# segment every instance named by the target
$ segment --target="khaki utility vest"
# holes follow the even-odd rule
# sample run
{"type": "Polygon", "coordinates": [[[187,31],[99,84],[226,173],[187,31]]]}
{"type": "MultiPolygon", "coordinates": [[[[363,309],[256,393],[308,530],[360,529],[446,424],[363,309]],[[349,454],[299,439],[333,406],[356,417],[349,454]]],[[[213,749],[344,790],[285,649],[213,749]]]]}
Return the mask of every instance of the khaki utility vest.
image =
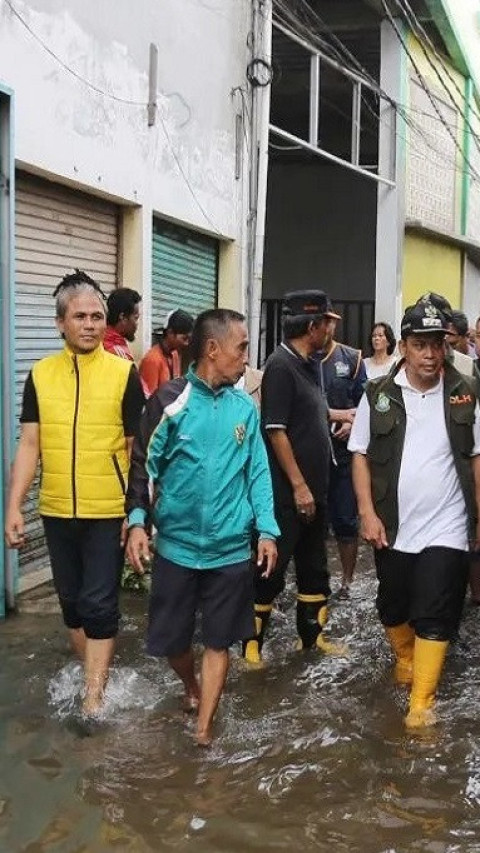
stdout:
{"type": "MultiPolygon", "coordinates": [[[[376,513],[384,524],[389,542],[394,542],[398,531],[398,497],[397,490],[406,429],[406,415],[401,388],[392,380],[405,362],[401,361],[393,372],[369,383],[366,390],[370,408],[370,441],[367,452],[370,467],[372,495],[376,513]]],[[[476,380],[461,375],[450,364],[445,364],[444,377],[444,406],[446,427],[452,450],[455,466],[467,508],[470,539],[474,538],[476,519],[476,507],[471,455],[474,444],[473,426],[475,417],[475,408],[480,391],[476,380]]],[[[419,489],[421,486],[421,457],[418,461],[419,489]]]]}

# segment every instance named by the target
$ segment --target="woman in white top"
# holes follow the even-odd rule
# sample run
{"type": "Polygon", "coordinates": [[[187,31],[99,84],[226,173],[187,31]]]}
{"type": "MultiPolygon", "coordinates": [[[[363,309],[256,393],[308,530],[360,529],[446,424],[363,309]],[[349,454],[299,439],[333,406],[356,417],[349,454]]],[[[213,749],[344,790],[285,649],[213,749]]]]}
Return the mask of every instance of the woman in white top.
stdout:
{"type": "Polygon", "coordinates": [[[396,346],[396,339],[392,327],[387,323],[382,321],[375,324],[373,327],[370,338],[373,355],[364,359],[368,379],[371,380],[387,374],[390,370],[396,360],[396,356],[393,354],[396,346]]]}

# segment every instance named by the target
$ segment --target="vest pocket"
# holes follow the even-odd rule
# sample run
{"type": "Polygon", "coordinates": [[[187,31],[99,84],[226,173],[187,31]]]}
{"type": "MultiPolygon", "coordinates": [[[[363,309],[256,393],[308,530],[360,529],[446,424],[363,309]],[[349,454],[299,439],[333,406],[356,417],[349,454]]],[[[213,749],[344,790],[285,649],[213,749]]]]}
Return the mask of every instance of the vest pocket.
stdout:
{"type": "Polygon", "coordinates": [[[122,492],[125,496],[126,490],[126,486],[124,477],[121,470],[117,455],[112,453],[112,459],[115,470],[121,487],[122,492]]]}
{"type": "Polygon", "coordinates": [[[463,455],[470,456],[473,449],[474,444],[473,427],[475,418],[475,414],[473,409],[467,406],[459,406],[458,409],[452,405],[451,410],[451,418],[452,436],[454,444],[463,455]]]}

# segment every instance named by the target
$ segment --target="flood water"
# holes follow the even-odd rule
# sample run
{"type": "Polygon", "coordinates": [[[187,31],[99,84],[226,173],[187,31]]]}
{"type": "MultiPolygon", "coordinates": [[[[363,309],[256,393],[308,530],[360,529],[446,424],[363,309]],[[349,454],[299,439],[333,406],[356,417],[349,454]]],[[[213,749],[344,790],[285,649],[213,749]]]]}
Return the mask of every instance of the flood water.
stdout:
{"type": "Polygon", "coordinates": [[[124,599],[124,622],[109,690],[106,722],[91,732],[82,726],[79,713],[80,668],[70,659],[58,615],[15,615],[0,626],[2,669],[0,677],[0,731],[2,752],[0,782],[0,850],[9,853],[103,853],[107,851],[194,851],[198,853],[243,853],[247,851],[325,851],[359,853],[480,853],[480,610],[467,606],[458,641],[450,651],[438,703],[439,725],[423,735],[406,734],[402,722],[406,702],[405,691],[392,685],[389,654],[374,609],[375,585],[368,552],[364,552],[352,601],[331,607],[331,635],[348,640],[349,657],[335,659],[315,652],[295,653],[294,589],[286,590],[281,610],[274,613],[265,652],[267,666],[263,671],[245,672],[235,651],[227,689],[219,712],[213,749],[204,751],[194,745],[189,721],[179,710],[180,685],[162,662],[145,657],[143,650],[146,598],[132,595],[124,599]]]}

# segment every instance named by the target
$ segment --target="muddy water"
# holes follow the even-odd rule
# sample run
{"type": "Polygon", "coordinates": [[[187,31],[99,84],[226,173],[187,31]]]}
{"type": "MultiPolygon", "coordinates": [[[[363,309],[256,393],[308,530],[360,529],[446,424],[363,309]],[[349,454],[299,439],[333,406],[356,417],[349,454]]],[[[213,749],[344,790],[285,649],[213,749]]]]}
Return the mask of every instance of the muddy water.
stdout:
{"type": "Polygon", "coordinates": [[[373,607],[375,585],[367,554],[362,561],[353,601],[332,606],[331,633],[347,639],[350,649],[348,658],[328,658],[315,653],[295,653],[293,589],[286,593],[282,610],[274,614],[266,652],[267,666],[263,672],[245,672],[235,656],[217,724],[217,739],[211,751],[200,751],[192,742],[190,724],[179,711],[179,685],[163,664],[143,655],[144,598],[128,598],[124,604],[125,621],[109,691],[106,721],[93,732],[83,727],[78,714],[80,671],[68,656],[58,615],[23,615],[9,618],[1,627],[0,730],[2,754],[0,776],[0,851],[7,853],[102,853],[106,851],[195,851],[199,853],[242,853],[246,851],[322,851],[370,853],[479,853],[480,849],[480,610],[466,607],[460,638],[450,652],[439,702],[440,721],[436,729],[422,736],[407,735],[402,724],[406,694],[391,685],[388,654],[373,607]]]}

